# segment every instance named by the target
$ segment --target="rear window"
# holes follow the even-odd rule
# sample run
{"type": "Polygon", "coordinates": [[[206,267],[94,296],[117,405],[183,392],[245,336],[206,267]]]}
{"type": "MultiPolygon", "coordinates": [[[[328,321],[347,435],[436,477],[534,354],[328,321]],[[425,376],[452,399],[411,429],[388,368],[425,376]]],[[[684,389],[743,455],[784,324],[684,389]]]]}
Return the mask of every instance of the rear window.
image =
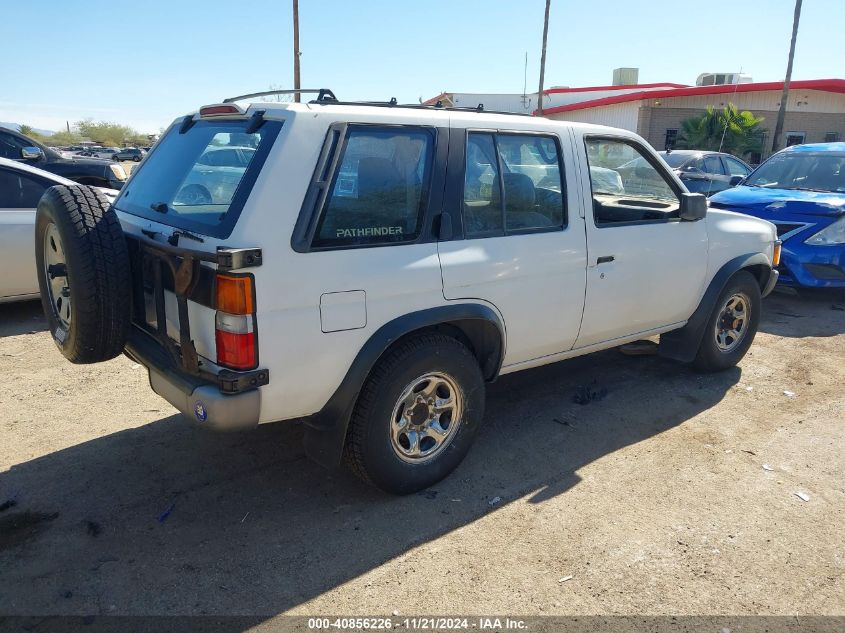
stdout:
{"type": "Polygon", "coordinates": [[[115,202],[115,207],[121,211],[214,237],[225,238],[230,234],[282,124],[276,121],[267,121],[256,131],[247,134],[249,122],[245,120],[200,120],[184,133],[179,133],[180,126],[175,124],[156,146],[155,151],[141,165],[115,202]]]}

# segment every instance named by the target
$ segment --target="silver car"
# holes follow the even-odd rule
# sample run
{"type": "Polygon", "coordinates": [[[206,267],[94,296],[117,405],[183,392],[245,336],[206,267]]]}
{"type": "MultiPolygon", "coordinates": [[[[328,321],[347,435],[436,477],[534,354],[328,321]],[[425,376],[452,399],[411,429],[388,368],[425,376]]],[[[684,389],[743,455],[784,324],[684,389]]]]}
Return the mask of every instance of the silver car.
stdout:
{"type": "MultiPolygon", "coordinates": [[[[0,157],[0,269],[3,273],[0,277],[0,303],[38,298],[39,289],[36,270],[33,240],[36,208],[39,200],[48,187],[55,185],[79,186],[75,182],[49,172],[0,157]]],[[[113,200],[119,191],[110,189],[100,189],[113,200]]]]}

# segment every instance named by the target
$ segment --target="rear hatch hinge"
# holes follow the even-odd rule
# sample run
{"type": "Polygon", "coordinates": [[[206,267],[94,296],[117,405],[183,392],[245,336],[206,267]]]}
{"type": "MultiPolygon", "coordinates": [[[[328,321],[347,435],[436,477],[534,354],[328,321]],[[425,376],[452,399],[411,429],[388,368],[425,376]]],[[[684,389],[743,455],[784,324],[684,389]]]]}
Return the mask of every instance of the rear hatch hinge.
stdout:
{"type": "Polygon", "coordinates": [[[259,248],[229,248],[221,247],[217,249],[217,265],[219,270],[225,271],[253,267],[257,267],[262,265],[262,250],[259,248]]]}

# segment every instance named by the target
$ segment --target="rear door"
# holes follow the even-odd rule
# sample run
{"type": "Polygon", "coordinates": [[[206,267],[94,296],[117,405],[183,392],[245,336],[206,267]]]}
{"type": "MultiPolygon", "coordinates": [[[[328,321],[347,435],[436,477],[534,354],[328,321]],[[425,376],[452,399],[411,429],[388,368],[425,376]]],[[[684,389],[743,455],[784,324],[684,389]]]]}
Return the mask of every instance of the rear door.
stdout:
{"type": "Polygon", "coordinates": [[[453,239],[438,243],[444,295],[447,300],[478,299],[492,304],[502,315],[507,333],[506,366],[569,350],[575,342],[581,320],[585,287],[586,252],[583,219],[579,217],[570,137],[522,131],[453,128],[451,133],[446,210],[453,219],[453,239]]]}
{"type": "Polygon", "coordinates": [[[707,267],[707,237],[705,221],[681,222],[678,216],[681,190],[665,170],[663,163],[639,142],[625,137],[586,135],[578,145],[584,160],[589,162],[591,173],[597,168],[618,173],[614,187],[607,187],[608,178],[583,177],[584,206],[587,211],[587,237],[589,250],[586,302],[583,321],[576,346],[579,348],[661,328],[684,321],[692,314],[701,296],[707,267]]]}

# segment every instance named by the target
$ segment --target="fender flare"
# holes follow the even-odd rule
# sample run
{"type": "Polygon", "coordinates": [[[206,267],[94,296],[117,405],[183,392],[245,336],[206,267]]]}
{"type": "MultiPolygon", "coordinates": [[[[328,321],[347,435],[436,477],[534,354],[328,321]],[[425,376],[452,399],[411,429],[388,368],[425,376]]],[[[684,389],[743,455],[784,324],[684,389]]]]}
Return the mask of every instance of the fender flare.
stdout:
{"type": "Polygon", "coordinates": [[[348,424],[360,390],[371,371],[385,351],[405,336],[424,329],[444,327],[459,330],[468,340],[480,364],[486,380],[491,381],[497,377],[504,357],[505,341],[505,328],[501,318],[490,306],[478,303],[455,303],[406,314],[388,322],[375,331],[358,352],[340,385],[321,410],[305,419],[304,445],[306,453],[311,459],[326,467],[338,466],[342,456],[348,424]]]}
{"type": "Polygon", "coordinates": [[[684,327],[662,334],[658,350],[660,356],[686,363],[693,361],[700,346],[706,324],[718,298],[730,278],[741,270],[750,268],[760,285],[763,297],[770,292],[779,273],[771,268],[771,263],[764,253],[753,253],[739,256],[727,261],[714,275],[698,306],[684,327]]]}

